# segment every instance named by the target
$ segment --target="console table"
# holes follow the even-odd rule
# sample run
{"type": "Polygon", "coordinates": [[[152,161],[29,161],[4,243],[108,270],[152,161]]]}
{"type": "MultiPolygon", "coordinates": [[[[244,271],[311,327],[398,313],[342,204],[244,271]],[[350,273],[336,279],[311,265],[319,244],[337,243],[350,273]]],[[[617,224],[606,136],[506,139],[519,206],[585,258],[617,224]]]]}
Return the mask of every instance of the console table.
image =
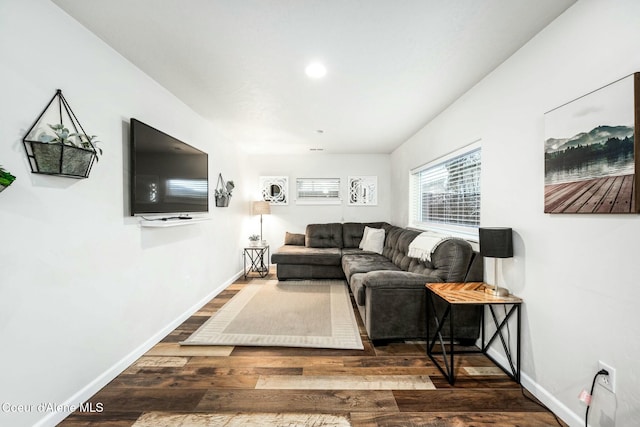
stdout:
{"type": "Polygon", "coordinates": [[[507,374],[511,378],[520,384],[520,339],[521,317],[520,308],[523,300],[512,295],[501,297],[485,293],[487,285],[481,282],[469,282],[465,283],[426,283],[427,301],[427,314],[426,319],[427,341],[426,350],[427,354],[452,386],[455,382],[454,363],[454,355],[462,353],[483,353],[507,374]],[[485,311],[483,307],[481,319],[481,347],[474,350],[454,350],[454,343],[455,339],[454,332],[455,307],[461,305],[475,305],[488,306],[496,330],[487,342],[485,338],[485,311]],[[515,363],[509,344],[502,333],[514,312],[516,316],[516,348],[515,363]],[[510,370],[506,369],[487,353],[490,346],[499,336],[510,370]],[[444,323],[449,318],[449,335],[450,339],[448,352],[442,334],[444,323]],[[503,320],[499,322],[494,309],[495,306],[510,307],[503,320]],[[447,303],[443,313],[439,314],[436,309],[433,298],[438,298],[447,303]],[[444,362],[444,367],[434,356],[433,349],[437,340],[441,348],[440,354],[444,362]],[[431,334],[428,318],[434,318],[437,330],[431,334]]]}
{"type": "Polygon", "coordinates": [[[261,245],[259,246],[249,246],[244,248],[243,255],[244,279],[246,280],[248,273],[253,272],[258,273],[261,278],[267,277],[269,270],[269,260],[270,256],[269,249],[269,245],[261,245]],[[265,263],[265,254],[267,259],[266,264],[265,263]]]}

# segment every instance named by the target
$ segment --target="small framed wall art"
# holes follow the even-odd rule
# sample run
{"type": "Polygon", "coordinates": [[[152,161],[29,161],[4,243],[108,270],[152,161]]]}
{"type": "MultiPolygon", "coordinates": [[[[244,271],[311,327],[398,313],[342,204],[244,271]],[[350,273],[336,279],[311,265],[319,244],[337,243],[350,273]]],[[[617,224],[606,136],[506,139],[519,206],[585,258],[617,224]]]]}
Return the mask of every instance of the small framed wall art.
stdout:
{"type": "Polygon", "coordinates": [[[349,194],[348,201],[348,205],[363,206],[374,206],[378,204],[377,176],[348,176],[348,188],[349,194]]]}
{"type": "Polygon", "coordinates": [[[638,184],[640,157],[638,138],[640,123],[640,73],[635,73],[545,113],[545,188],[544,213],[640,213],[639,188],[638,184]]]}
{"type": "Polygon", "coordinates": [[[264,201],[268,202],[272,205],[288,205],[289,201],[289,180],[288,176],[259,176],[259,184],[261,195],[264,201]]]}

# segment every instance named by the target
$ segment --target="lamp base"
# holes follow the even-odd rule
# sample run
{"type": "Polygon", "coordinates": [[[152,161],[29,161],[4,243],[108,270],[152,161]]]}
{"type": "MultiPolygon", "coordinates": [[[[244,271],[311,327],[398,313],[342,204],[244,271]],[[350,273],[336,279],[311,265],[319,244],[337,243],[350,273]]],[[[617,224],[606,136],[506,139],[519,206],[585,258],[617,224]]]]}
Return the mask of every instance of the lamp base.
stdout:
{"type": "Polygon", "coordinates": [[[494,285],[486,285],[485,292],[487,294],[498,297],[499,296],[509,296],[510,294],[509,290],[506,288],[499,287],[494,285]]]}

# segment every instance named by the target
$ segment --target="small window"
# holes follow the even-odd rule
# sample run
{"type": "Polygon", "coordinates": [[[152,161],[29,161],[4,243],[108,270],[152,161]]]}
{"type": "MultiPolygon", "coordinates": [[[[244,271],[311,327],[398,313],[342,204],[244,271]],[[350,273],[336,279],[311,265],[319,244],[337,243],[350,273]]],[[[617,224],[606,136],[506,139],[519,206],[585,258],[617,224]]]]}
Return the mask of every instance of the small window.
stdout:
{"type": "Polygon", "coordinates": [[[340,191],[340,178],[298,178],[296,181],[296,203],[301,204],[341,204],[340,191]]]}
{"type": "Polygon", "coordinates": [[[411,191],[410,204],[411,226],[423,229],[438,229],[455,233],[477,235],[477,229],[480,224],[480,208],[481,196],[480,191],[481,149],[479,143],[475,143],[464,149],[413,170],[411,174],[411,191]]]}

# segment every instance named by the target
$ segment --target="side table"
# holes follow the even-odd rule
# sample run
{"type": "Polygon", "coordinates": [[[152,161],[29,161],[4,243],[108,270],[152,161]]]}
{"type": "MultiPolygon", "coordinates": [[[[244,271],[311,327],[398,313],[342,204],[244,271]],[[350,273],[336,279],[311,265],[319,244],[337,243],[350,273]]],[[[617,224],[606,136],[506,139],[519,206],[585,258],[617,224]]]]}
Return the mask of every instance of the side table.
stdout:
{"type": "Polygon", "coordinates": [[[481,282],[470,282],[466,283],[426,283],[427,301],[427,319],[426,323],[427,337],[426,352],[451,385],[455,383],[454,360],[454,354],[467,353],[483,353],[507,374],[511,378],[520,384],[520,339],[521,317],[520,308],[523,300],[512,295],[500,297],[485,293],[486,284],[481,282]],[[485,331],[485,309],[482,310],[481,323],[481,347],[475,350],[454,350],[454,331],[455,307],[461,305],[475,305],[488,306],[496,329],[492,336],[486,342],[485,331]],[[509,346],[503,334],[503,330],[514,313],[516,314],[516,350],[515,361],[509,346]],[[510,370],[506,369],[487,353],[490,346],[499,336],[510,370]],[[499,322],[493,307],[497,305],[505,307],[511,306],[504,319],[499,322]],[[449,318],[449,334],[450,340],[448,352],[442,335],[444,323],[449,318]],[[440,345],[444,367],[435,359],[433,350],[437,340],[440,345]],[[440,316],[437,312],[434,302],[434,298],[441,298],[446,304],[446,308],[440,316]],[[431,316],[435,321],[437,331],[430,333],[428,320],[431,316]]]}
{"type": "Polygon", "coordinates": [[[267,277],[269,270],[269,264],[270,254],[269,245],[262,245],[260,246],[251,246],[243,248],[243,257],[244,279],[246,280],[248,273],[253,272],[258,273],[261,278],[267,277]],[[266,264],[264,259],[266,254],[267,259],[266,264]]]}

